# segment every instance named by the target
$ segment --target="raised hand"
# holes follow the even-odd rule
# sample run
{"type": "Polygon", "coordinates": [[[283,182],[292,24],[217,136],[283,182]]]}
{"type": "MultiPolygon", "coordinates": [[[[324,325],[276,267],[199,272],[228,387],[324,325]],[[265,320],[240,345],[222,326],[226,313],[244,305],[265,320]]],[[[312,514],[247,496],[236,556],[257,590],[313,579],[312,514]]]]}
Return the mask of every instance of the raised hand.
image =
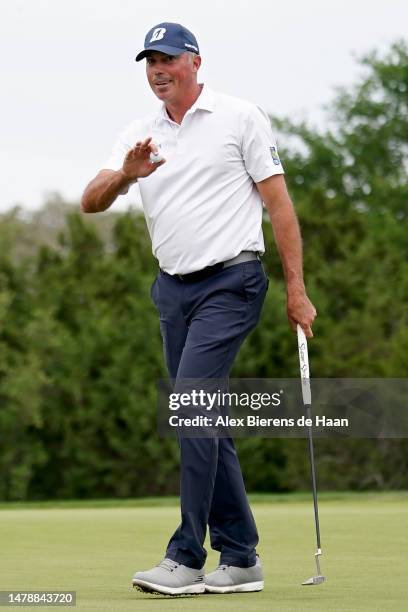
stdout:
{"type": "Polygon", "coordinates": [[[150,152],[158,153],[157,146],[152,141],[152,136],[142,141],[138,141],[134,147],[128,151],[124,160],[122,168],[123,174],[130,179],[134,180],[140,178],[147,177],[167,161],[164,159],[156,164],[150,160],[150,152]]]}

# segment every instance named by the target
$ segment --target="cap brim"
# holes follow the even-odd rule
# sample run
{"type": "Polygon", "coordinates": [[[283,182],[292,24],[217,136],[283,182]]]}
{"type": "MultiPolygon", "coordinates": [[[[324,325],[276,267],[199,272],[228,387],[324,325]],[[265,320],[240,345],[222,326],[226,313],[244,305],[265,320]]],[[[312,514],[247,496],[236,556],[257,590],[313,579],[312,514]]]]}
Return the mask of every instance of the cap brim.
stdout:
{"type": "Polygon", "coordinates": [[[147,56],[150,51],[158,51],[164,53],[168,55],[177,56],[189,50],[185,49],[181,49],[169,46],[161,45],[155,45],[143,50],[136,56],[135,61],[138,62],[147,56]]]}

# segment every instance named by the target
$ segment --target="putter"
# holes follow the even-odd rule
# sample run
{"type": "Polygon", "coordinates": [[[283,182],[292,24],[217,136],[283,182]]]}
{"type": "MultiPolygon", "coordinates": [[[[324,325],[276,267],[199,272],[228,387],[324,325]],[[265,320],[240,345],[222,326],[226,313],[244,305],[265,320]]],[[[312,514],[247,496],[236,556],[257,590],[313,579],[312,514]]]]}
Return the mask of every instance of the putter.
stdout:
{"type": "MultiPolygon", "coordinates": [[[[310,578],[302,583],[302,585],[316,585],[321,584],[327,579],[321,574],[320,563],[320,557],[322,553],[321,549],[320,536],[317,495],[316,474],[314,459],[314,453],[312,433],[312,428],[308,425],[308,433],[309,453],[311,472],[314,507],[314,513],[317,544],[317,551],[315,554],[315,559],[317,570],[317,575],[310,578]]],[[[311,420],[311,393],[307,341],[303,330],[298,323],[297,328],[298,347],[299,353],[300,372],[302,385],[302,394],[303,402],[306,408],[307,418],[311,420]]]]}

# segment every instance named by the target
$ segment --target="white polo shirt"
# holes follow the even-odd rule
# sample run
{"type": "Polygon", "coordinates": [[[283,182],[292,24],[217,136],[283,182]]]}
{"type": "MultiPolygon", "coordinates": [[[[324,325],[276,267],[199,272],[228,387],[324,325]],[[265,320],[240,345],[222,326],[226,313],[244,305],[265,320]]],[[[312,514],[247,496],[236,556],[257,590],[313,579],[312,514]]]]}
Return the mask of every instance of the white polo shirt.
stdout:
{"type": "Polygon", "coordinates": [[[254,184],[274,175],[284,172],[278,156],[276,144],[267,115],[253,103],[212,91],[204,84],[200,96],[187,112],[180,125],[170,119],[163,104],[160,110],[142,119],[133,121],[120,135],[103,169],[121,169],[126,152],[137,142],[151,136],[167,161],[149,176],[138,180],[145,217],[152,242],[152,251],[162,269],[170,274],[186,274],[234,257],[244,250],[265,252],[262,228],[262,200],[254,184]]]}

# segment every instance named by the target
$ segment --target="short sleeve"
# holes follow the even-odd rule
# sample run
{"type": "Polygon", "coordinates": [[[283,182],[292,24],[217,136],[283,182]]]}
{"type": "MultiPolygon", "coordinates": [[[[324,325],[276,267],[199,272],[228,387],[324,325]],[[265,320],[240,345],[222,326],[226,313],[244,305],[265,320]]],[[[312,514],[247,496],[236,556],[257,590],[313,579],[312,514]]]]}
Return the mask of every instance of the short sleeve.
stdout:
{"type": "Polygon", "coordinates": [[[246,169],[248,173],[255,183],[259,182],[275,174],[283,174],[284,170],[280,161],[275,138],[271,127],[269,118],[263,110],[256,106],[251,106],[246,113],[242,125],[242,154],[246,169]]]}

